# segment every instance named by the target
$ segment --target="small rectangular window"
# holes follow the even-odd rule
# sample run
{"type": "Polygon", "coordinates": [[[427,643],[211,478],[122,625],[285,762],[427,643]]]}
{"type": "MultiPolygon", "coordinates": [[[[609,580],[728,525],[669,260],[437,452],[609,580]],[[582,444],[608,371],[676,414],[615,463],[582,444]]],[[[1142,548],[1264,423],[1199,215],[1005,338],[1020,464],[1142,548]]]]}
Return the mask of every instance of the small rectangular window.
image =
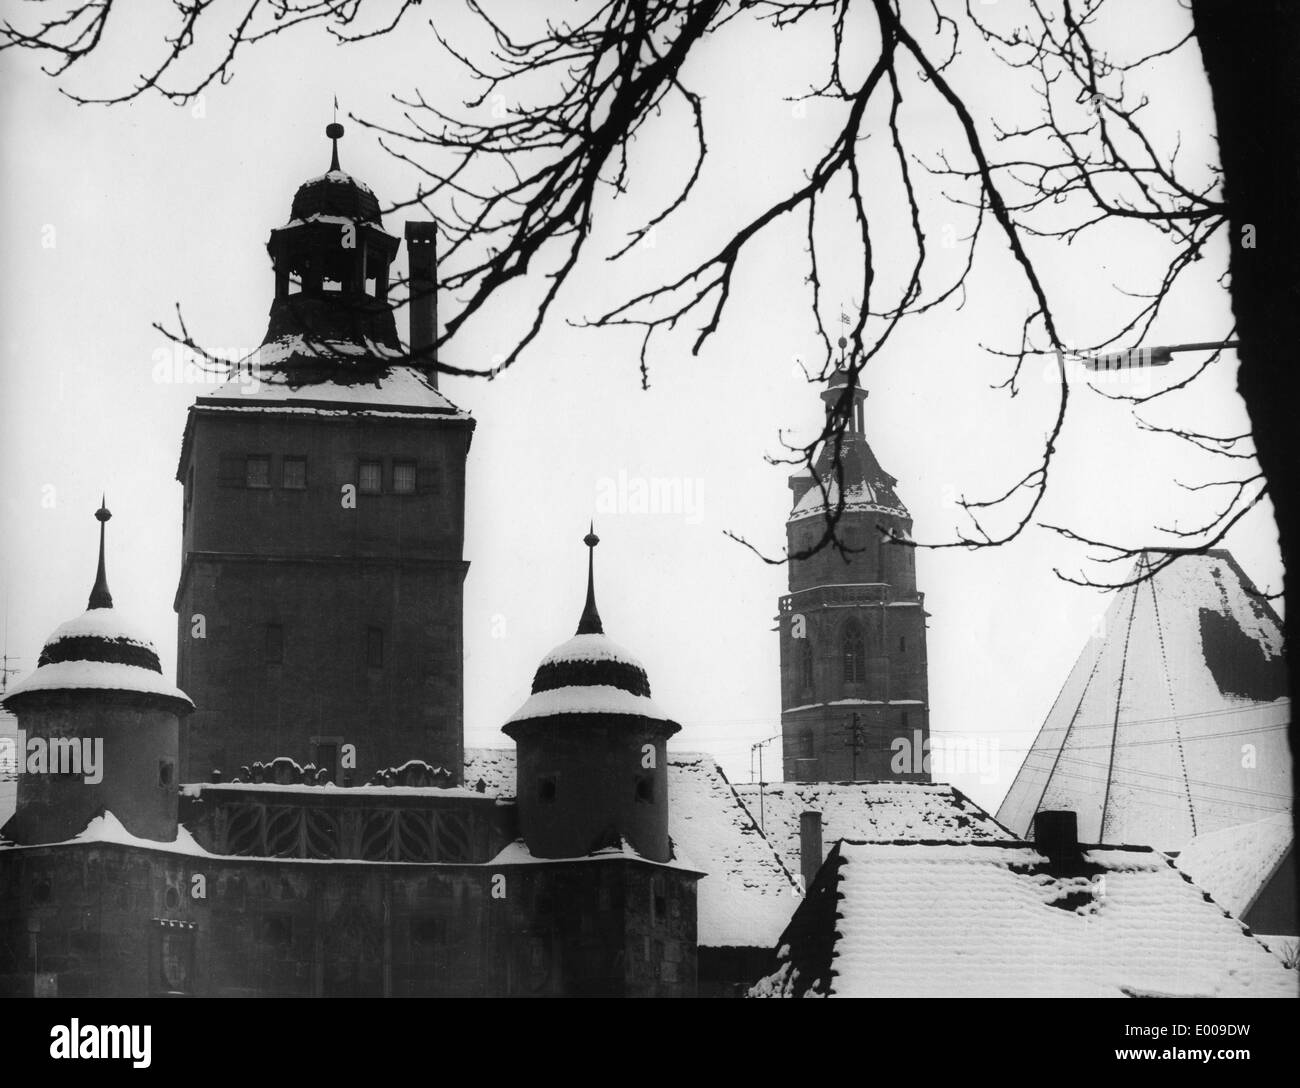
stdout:
{"type": "Polygon", "coordinates": [[[263,455],[247,456],[245,463],[245,486],[251,488],[270,488],[270,458],[263,455]]]}
{"type": "Polygon", "coordinates": [[[378,494],[382,492],[382,462],[376,461],[362,461],[359,466],[358,489],[362,494],[378,494]]]}
{"type": "Polygon", "coordinates": [[[384,663],[384,641],[382,628],[376,627],[367,627],[366,654],[367,665],[371,668],[382,668],[384,663]]]}
{"type": "Polygon", "coordinates": [[[635,800],[640,803],[654,803],[654,783],[653,778],[646,776],[638,776],[635,788],[635,800]]]}
{"type": "Polygon", "coordinates": [[[279,624],[267,624],[265,632],[265,660],[267,664],[280,664],[283,660],[283,627],[279,624]]]}
{"type": "Polygon", "coordinates": [[[538,800],[544,803],[552,803],[555,801],[557,789],[556,784],[556,778],[548,776],[540,779],[538,785],[538,800]]]}
{"type": "Polygon", "coordinates": [[[414,493],[416,489],[416,463],[412,461],[395,461],[393,465],[393,492],[398,493],[414,493]]]}
{"type": "Polygon", "coordinates": [[[306,458],[292,457],[286,457],[283,462],[282,473],[282,487],[286,489],[302,490],[306,488],[306,458]]]}

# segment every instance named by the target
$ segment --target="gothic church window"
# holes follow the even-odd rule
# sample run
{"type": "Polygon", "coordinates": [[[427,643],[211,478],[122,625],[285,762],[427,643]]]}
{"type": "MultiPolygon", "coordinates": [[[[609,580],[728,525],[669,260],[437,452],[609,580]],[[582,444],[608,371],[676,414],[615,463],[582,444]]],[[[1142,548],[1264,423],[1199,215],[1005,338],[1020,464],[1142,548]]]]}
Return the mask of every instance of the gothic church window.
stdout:
{"type": "Polygon", "coordinates": [[[851,621],[845,626],[843,638],[844,682],[852,684],[865,682],[865,644],[861,626],[855,621],[851,621]]]}
{"type": "Polygon", "coordinates": [[[812,693],[814,685],[813,651],[810,639],[806,638],[797,641],[798,674],[799,691],[803,694],[808,695],[812,693]]]}

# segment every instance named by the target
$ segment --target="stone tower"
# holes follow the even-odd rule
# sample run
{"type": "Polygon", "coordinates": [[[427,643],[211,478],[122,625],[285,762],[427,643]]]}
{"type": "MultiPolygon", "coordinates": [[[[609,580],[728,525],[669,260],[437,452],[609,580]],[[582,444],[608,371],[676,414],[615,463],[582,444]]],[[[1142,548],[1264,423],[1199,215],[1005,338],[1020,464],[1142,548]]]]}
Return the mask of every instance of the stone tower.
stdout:
{"type": "Polygon", "coordinates": [[[4,836],[23,845],[64,841],[82,832],[91,820],[108,812],[132,835],[162,843],[176,840],[178,804],[177,758],[181,719],[193,709],[190,699],[164,677],[155,648],[114,607],[106,578],[104,536],[110,512],[101,504],[98,572],[85,613],[55,629],[43,646],[36,670],[9,691],[4,701],[26,736],[15,814],[3,829],[4,836]]]}
{"type": "MultiPolygon", "coordinates": [[[[848,371],[837,367],[821,394],[828,416],[839,412],[846,420],[841,451],[843,506],[834,534],[849,549],[847,558],[830,545],[788,564],[790,592],[780,599],[779,629],[782,690],[783,771],[786,781],[898,780],[929,781],[924,762],[929,737],[925,609],[916,585],[915,548],[889,540],[889,533],[909,541],[913,522],[894,490],[896,480],[881,468],[866,438],[864,422],[866,391],[851,383],[848,371]]],[[[841,500],[834,451],[827,442],[815,462],[816,477],[805,469],[790,478],[794,506],[787,520],[787,545],[791,556],[817,546],[841,500]]]]}
{"type": "Polygon", "coordinates": [[[388,285],[400,239],[384,230],[375,193],[338,167],[339,125],[332,125],[333,155],[329,171],[298,188],[287,225],[272,231],[268,246],[276,284],[264,343],[223,385],[190,407],[177,476],[183,487],[183,564],[175,603],[178,616],[178,679],[198,706],[181,747],[184,780],[207,780],[215,769],[229,778],[254,761],[286,756],[322,768],[334,780],[361,782],[377,770],[418,758],[445,767],[459,780],[462,768],[462,585],[468,566],[462,555],[465,468],[474,422],[438,392],[432,366],[436,319],[431,225],[407,225],[412,253],[411,344],[406,351],[398,336],[388,285]]]}

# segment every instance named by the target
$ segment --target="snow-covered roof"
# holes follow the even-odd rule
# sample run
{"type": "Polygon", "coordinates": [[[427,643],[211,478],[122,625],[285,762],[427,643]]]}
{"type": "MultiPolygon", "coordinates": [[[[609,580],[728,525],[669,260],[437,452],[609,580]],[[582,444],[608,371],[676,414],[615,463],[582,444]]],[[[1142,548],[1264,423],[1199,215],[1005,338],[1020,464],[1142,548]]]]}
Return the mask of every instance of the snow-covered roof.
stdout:
{"type": "MultiPolygon", "coordinates": [[[[774,944],[800,901],[795,880],[770,842],[763,835],[716,761],[709,755],[673,752],[669,754],[668,775],[669,832],[676,851],[706,875],[698,885],[698,940],[702,947],[768,947],[774,944]]],[[[515,789],[515,752],[511,749],[466,748],[464,781],[471,789],[481,778],[489,795],[513,797],[515,789]]]]}
{"type": "Polygon", "coordinates": [[[21,682],[11,687],[5,697],[7,703],[18,696],[39,692],[70,691],[97,691],[134,693],[159,696],[180,701],[192,708],[193,703],[185,694],[161,674],[141,667],[113,662],[65,661],[41,666],[21,682]]]}
{"type": "Polygon", "coordinates": [[[56,643],[65,639],[89,637],[124,642],[153,651],[154,647],[148,638],[144,636],[134,622],[115,608],[90,608],[82,614],[61,624],[47,639],[45,645],[47,649],[56,643]]]}
{"type": "Polygon", "coordinates": [[[1068,876],[1049,870],[1047,859],[1029,845],[986,843],[843,844],[839,846],[781,940],[778,970],[750,991],[759,996],[944,997],[1297,996],[1297,977],[1273,952],[1192,883],[1165,856],[1145,848],[1094,848],[1082,853],[1087,875],[1068,876]]]}
{"type": "Polygon", "coordinates": [[[544,691],[534,692],[508,720],[507,724],[551,716],[591,714],[614,715],[634,715],[658,721],[671,721],[649,696],[634,694],[613,685],[571,685],[544,691]]]}
{"type": "Polygon", "coordinates": [[[768,837],[790,871],[801,871],[800,815],[814,810],[822,815],[823,858],[838,839],[884,842],[900,840],[1009,841],[1016,837],[956,788],[946,783],[877,781],[825,783],[770,783],[763,785],[761,807],[758,784],[738,784],[735,790],[756,821],[761,817],[768,837]]]}
{"type": "Polygon", "coordinates": [[[716,761],[709,755],[674,753],[669,759],[669,823],[671,836],[708,875],[698,884],[698,940],[703,947],[773,947],[802,898],[796,882],[770,841],[761,832],[716,761]]]}
{"type": "Polygon", "coordinates": [[[1178,854],[1176,865],[1197,884],[1209,892],[1215,900],[1239,917],[1243,917],[1276,873],[1293,846],[1294,832],[1291,812],[1283,812],[1259,821],[1196,836],[1178,854]]]}
{"type": "Polygon", "coordinates": [[[364,356],[365,360],[402,358],[402,354],[375,342],[363,346],[350,341],[315,341],[297,334],[263,346],[253,356],[236,366],[233,377],[215,390],[197,397],[195,407],[204,411],[221,410],[292,412],[345,415],[437,414],[459,419],[468,418],[416,368],[396,363],[376,371],[368,369],[349,376],[332,369],[330,379],[295,385],[275,367],[287,357],[332,359],[331,353],[364,356]]]}
{"type": "Polygon", "coordinates": [[[553,650],[542,659],[541,666],[580,661],[611,661],[631,665],[644,671],[640,662],[630,653],[603,634],[578,634],[553,650]]]}
{"type": "Polygon", "coordinates": [[[642,855],[625,839],[620,837],[619,845],[602,848],[583,856],[558,858],[544,858],[533,855],[522,839],[516,840],[504,847],[488,864],[494,866],[529,864],[540,864],[589,863],[614,859],[639,861],[656,867],[677,869],[695,873],[702,873],[683,853],[677,850],[674,842],[674,858],[666,862],[655,861],[642,855]]]}
{"type": "Polygon", "coordinates": [[[35,670],[9,689],[3,698],[6,705],[14,710],[30,694],[64,691],[85,691],[122,692],[163,698],[176,709],[193,709],[193,702],[162,674],[157,653],[151,642],[113,607],[95,607],[59,626],[47,639],[35,670]]]}
{"type": "Polygon", "coordinates": [[[1151,579],[1116,593],[1105,615],[1102,636],[1088,640],[997,813],[999,819],[1017,834],[1025,835],[1039,809],[1070,809],[1078,813],[1080,839],[1093,842],[1146,844],[1175,851],[1197,835],[1255,821],[1292,806],[1291,760],[1286,738],[1289,715],[1281,622],[1227,552],[1220,551],[1182,558],[1151,579]]]}

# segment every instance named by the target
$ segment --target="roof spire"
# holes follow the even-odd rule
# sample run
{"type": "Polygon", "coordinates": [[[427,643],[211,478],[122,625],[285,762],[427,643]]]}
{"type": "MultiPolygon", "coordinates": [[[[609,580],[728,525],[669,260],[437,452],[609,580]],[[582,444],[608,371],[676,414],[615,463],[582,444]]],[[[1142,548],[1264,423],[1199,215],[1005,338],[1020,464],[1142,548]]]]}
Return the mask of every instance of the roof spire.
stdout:
{"type": "Polygon", "coordinates": [[[113,601],[107,585],[105,561],[105,523],[112,517],[111,513],[106,507],[104,496],[101,494],[101,506],[94,516],[100,523],[100,537],[97,576],[89,598],[88,609],[113,608],[113,601]]]}
{"type": "Polygon", "coordinates": [[[594,521],[589,525],[589,532],[584,538],[584,543],[589,549],[588,587],[585,606],[577,630],[576,634],[603,634],[603,626],[596,605],[594,591],[594,548],[599,542],[599,538],[594,532],[594,521]]]}
{"type": "MultiPolygon", "coordinates": [[[[332,155],[330,172],[341,172],[338,149],[338,142],[344,134],[344,126],[335,121],[326,126],[326,135],[332,142],[332,155]]],[[[337,98],[335,98],[335,108],[337,111],[337,98]]]]}

